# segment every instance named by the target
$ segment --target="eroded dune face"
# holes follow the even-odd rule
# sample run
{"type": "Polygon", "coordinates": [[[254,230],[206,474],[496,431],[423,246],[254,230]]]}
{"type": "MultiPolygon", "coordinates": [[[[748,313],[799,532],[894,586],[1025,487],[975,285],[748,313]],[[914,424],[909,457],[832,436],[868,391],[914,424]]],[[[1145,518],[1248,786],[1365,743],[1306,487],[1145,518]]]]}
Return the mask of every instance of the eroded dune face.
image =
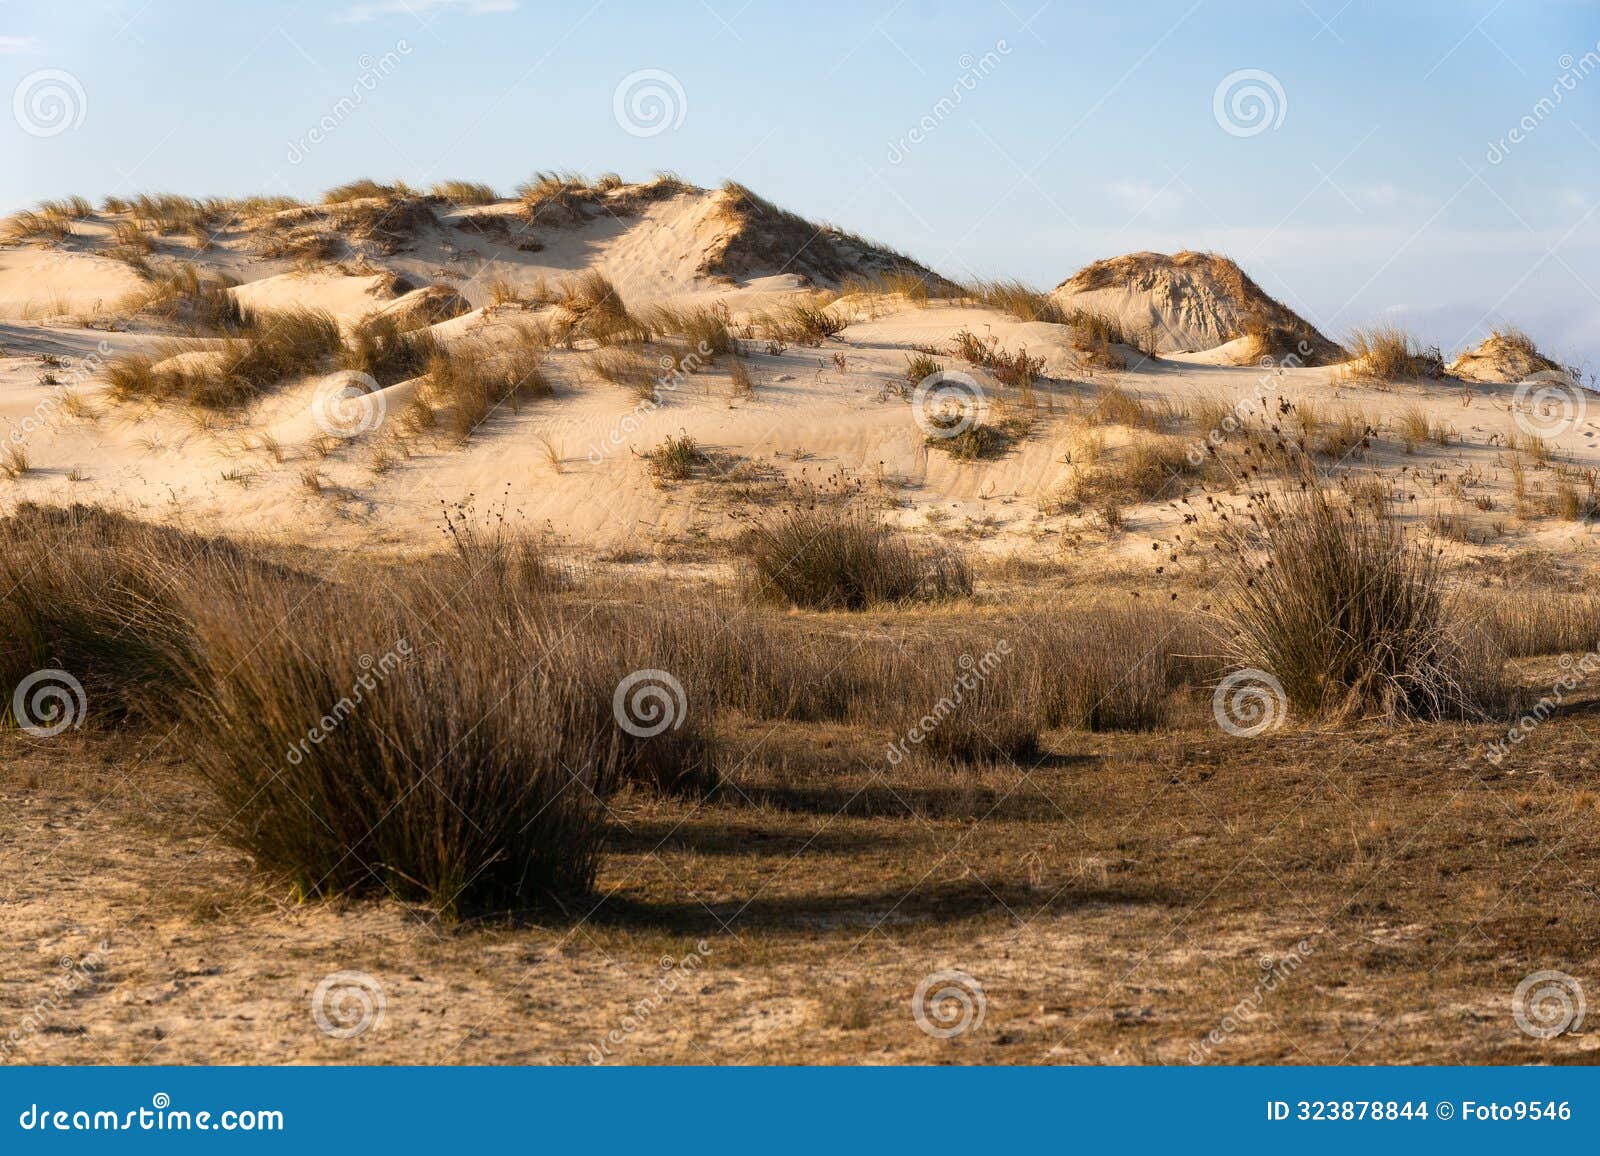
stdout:
{"type": "Polygon", "coordinates": [[[1517,331],[1495,332],[1475,348],[1462,353],[1447,365],[1448,374],[1466,381],[1495,384],[1519,383],[1538,377],[1549,377],[1569,381],[1576,379],[1572,371],[1540,353],[1529,338],[1517,331]]]}
{"type": "MultiPolygon", "coordinates": [[[[642,186],[551,177],[532,182],[522,199],[461,202],[375,186],[329,204],[161,200],[82,214],[51,238],[12,238],[0,260],[0,503],[85,501],[216,529],[345,546],[436,548],[441,504],[494,500],[579,553],[699,549],[734,538],[752,517],[825,486],[860,493],[883,518],[978,553],[1054,555],[1064,547],[1128,555],[1187,524],[1181,499],[1228,491],[1211,451],[1247,442],[1230,415],[1246,413],[1358,472],[1412,469],[1433,454],[1498,510],[1496,456],[1520,434],[1517,411],[1500,396],[1464,405],[1460,380],[1366,381],[1317,367],[1332,345],[1222,257],[1136,254],[1089,266],[1050,295],[1065,312],[1114,310],[1128,328],[1157,327],[1159,359],[1093,342],[1037,293],[1023,304],[955,285],[894,251],[792,215],[737,186],[705,191],[666,177],[642,186]],[[972,401],[985,435],[947,443],[933,406],[972,401]],[[657,450],[689,439],[675,469],[660,468],[657,450]],[[298,335],[283,349],[266,337],[281,328],[298,335]],[[1346,445],[1341,430],[1372,430],[1346,445]],[[1301,341],[1315,354],[1284,358],[1301,341]]],[[[1515,341],[1458,359],[1459,376],[1486,383],[1525,377],[1515,341]]],[[[1545,432],[1550,445],[1587,469],[1600,461],[1576,427],[1545,432]]],[[[1425,494],[1414,516],[1465,500],[1425,494]]]]}
{"type": "Polygon", "coordinates": [[[1147,331],[1160,352],[1195,352],[1212,350],[1249,335],[1279,335],[1274,344],[1306,345],[1303,361],[1320,364],[1336,359],[1337,347],[1301,317],[1263,292],[1232,260],[1213,254],[1182,252],[1170,255],[1144,251],[1095,262],[1060,284],[1052,295],[1064,309],[1110,315],[1131,332],[1147,331]]]}

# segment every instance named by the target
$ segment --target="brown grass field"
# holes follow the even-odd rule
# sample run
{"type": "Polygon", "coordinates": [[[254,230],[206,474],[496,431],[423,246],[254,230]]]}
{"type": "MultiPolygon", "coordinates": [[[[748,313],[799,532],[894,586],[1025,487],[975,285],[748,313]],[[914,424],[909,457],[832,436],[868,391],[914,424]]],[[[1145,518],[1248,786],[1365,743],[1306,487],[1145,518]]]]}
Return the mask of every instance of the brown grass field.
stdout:
{"type": "Polygon", "coordinates": [[[1419,720],[1394,702],[1289,717],[1254,737],[1225,733],[1214,716],[1212,687],[1225,667],[1200,588],[1170,581],[1158,605],[1149,574],[1087,590],[1069,574],[980,574],[975,594],[797,612],[708,584],[676,586],[668,613],[662,584],[551,570],[521,544],[462,529],[458,553],[432,566],[323,571],[82,511],[72,521],[28,513],[8,521],[10,613],[32,623],[85,673],[89,724],[52,737],[0,734],[0,786],[7,808],[5,934],[25,949],[0,983],[0,1002],[38,1026],[13,1049],[30,1062],[695,1063],[1159,1063],[1588,1062],[1595,1052],[1581,1031],[1538,1040],[1517,1027],[1512,994],[1530,972],[1582,972],[1600,934],[1593,890],[1600,798],[1591,786],[1594,688],[1579,686],[1498,764],[1484,755],[1513,716],[1567,673],[1550,639],[1594,636],[1589,602],[1551,587],[1479,596],[1471,619],[1505,660],[1497,718],[1419,720]],[[512,682],[480,640],[517,637],[516,616],[552,616],[567,633],[555,664],[581,688],[581,664],[664,662],[683,677],[685,727],[665,731],[671,758],[623,756],[613,780],[577,775],[540,808],[574,805],[541,836],[595,864],[591,880],[555,869],[548,888],[467,901],[498,867],[441,891],[422,873],[439,851],[402,842],[333,846],[360,867],[295,882],[295,866],[325,855],[343,802],[331,786],[368,764],[336,739],[374,714],[403,759],[384,765],[377,820],[446,843],[497,830],[469,795],[497,780],[503,743],[552,739],[532,702],[473,704],[418,671],[448,671],[470,691],[479,665],[512,682]],[[340,630],[376,656],[397,620],[417,630],[413,658],[294,767],[259,744],[263,717],[302,731],[341,660],[340,630]],[[975,655],[1004,642],[1007,652],[979,693],[913,743],[904,738],[975,655]],[[320,628],[266,646],[239,591],[320,628]],[[231,715],[214,696],[248,693],[249,720],[231,715]],[[469,633],[453,634],[446,608],[465,601],[469,633]],[[427,726],[417,729],[395,702],[413,694],[427,726]],[[204,675],[173,673],[173,645],[204,675]],[[480,724],[500,737],[481,747],[466,737],[480,724]],[[435,807],[405,805],[441,786],[435,807]],[[270,798],[286,781],[300,802],[270,798]]]}

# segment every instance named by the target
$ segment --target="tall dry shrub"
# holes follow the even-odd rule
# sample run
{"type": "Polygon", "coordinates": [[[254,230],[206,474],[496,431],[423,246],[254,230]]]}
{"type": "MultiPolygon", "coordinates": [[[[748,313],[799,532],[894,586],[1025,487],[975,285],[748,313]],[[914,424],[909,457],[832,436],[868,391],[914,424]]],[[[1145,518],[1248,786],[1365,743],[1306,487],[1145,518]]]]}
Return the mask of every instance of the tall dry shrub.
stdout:
{"type": "Polygon", "coordinates": [[[1285,498],[1259,494],[1251,500],[1253,516],[1224,533],[1231,566],[1223,586],[1223,619],[1235,664],[1266,670],[1279,680],[1290,706],[1303,714],[1367,715],[1432,719],[1478,715],[1493,701],[1498,667],[1471,651],[1471,639],[1453,626],[1438,554],[1408,539],[1391,519],[1334,501],[1311,476],[1302,491],[1285,498]]]}

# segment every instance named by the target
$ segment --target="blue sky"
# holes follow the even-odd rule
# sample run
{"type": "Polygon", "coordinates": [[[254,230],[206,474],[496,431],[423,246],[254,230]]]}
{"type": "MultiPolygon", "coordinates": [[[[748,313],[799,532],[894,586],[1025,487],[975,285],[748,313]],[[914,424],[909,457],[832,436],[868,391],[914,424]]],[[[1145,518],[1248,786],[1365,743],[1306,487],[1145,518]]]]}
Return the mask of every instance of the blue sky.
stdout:
{"type": "Polygon", "coordinates": [[[845,3],[433,0],[313,4],[76,0],[0,4],[0,76],[14,115],[1,119],[0,209],[72,192],[290,193],[305,196],[355,176],[484,179],[506,190],[538,168],[619,171],[631,179],[666,167],[707,186],[732,177],[790,208],[889,242],[947,273],[1013,276],[1049,287],[1089,260],[1135,249],[1213,248],[1237,258],[1256,279],[1336,336],[1374,320],[1396,319],[1449,350],[1497,320],[1521,323],[1555,354],[1600,366],[1600,1],[1456,3],[1180,1],[1090,5],[1040,1],[845,3]],[[627,77],[665,97],[663,106],[616,104],[627,77]]]}

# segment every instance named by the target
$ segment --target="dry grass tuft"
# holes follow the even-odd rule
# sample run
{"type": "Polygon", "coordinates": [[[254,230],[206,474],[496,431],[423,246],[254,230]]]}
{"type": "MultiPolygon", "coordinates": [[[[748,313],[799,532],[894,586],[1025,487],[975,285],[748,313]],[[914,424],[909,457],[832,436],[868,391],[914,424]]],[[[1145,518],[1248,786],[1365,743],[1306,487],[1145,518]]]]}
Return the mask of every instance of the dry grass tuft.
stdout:
{"type": "Polygon", "coordinates": [[[1233,661],[1240,667],[1264,669],[1279,680],[1289,707],[1308,716],[1327,714],[1411,718],[1479,717],[1495,698],[1498,666],[1470,653],[1452,626],[1438,555],[1407,540],[1391,520],[1332,502],[1308,469],[1305,489],[1285,500],[1259,494],[1252,499],[1254,518],[1230,523],[1223,533],[1230,565],[1223,592],[1224,616],[1233,661]]]}
{"type": "Polygon", "coordinates": [[[1015,280],[978,280],[962,287],[962,295],[985,306],[1003,311],[1023,321],[1038,321],[1059,324],[1067,324],[1067,318],[1060,306],[1052,297],[1015,280]]]}
{"type": "Polygon", "coordinates": [[[645,455],[653,475],[658,482],[683,481],[692,477],[696,469],[707,462],[708,458],[693,437],[685,433],[677,436],[670,436],[645,455]]]}
{"type": "Polygon", "coordinates": [[[635,346],[598,349],[587,358],[587,366],[601,379],[628,389],[645,401],[655,401],[657,389],[663,379],[661,367],[657,359],[644,349],[635,346]]]}
{"type": "Polygon", "coordinates": [[[1002,417],[998,420],[978,419],[958,413],[938,413],[927,416],[927,423],[930,428],[924,444],[942,451],[959,460],[972,461],[992,459],[1004,456],[1016,442],[1023,438],[1032,426],[1027,416],[1015,414],[1002,417]]]}
{"type": "Polygon", "coordinates": [[[1072,328],[1074,348],[1095,367],[1114,370],[1126,368],[1126,357],[1112,346],[1118,345],[1133,349],[1147,359],[1157,359],[1159,335],[1153,328],[1130,330],[1117,318],[1107,314],[1076,309],[1063,315],[1063,322],[1072,328]]]}
{"type": "MultiPolygon", "coordinates": [[[[119,304],[122,309],[186,327],[191,333],[241,336],[251,325],[236,297],[228,291],[237,283],[223,276],[203,272],[190,262],[181,262],[119,304]]],[[[119,232],[128,222],[121,222],[118,227],[119,232]]]]}
{"type": "Polygon", "coordinates": [[[325,192],[322,199],[324,204],[333,205],[344,204],[351,201],[372,198],[393,198],[408,194],[409,190],[400,182],[390,185],[386,185],[368,178],[361,178],[331,188],[325,192]]]}
{"type": "Polygon", "coordinates": [[[1140,434],[1116,451],[1106,453],[1102,459],[1087,461],[1075,470],[1065,502],[1066,511],[1096,511],[1106,521],[1120,523],[1120,509],[1123,505],[1176,500],[1183,496],[1191,480],[1204,474],[1205,463],[1195,464],[1190,457],[1190,445],[1177,437],[1140,434]]]}
{"type": "Polygon", "coordinates": [[[723,303],[718,302],[710,306],[678,309],[666,306],[654,306],[643,315],[643,322],[653,334],[680,338],[701,360],[708,361],[717,356],[739,354],[740,345],[731,328],[729,311],[723,303]]]}
{"type": "Polygon", "coordinates": [[[654,740],[635,739],[618,727],[610,692],[635,661],[622,635],[539,611],[535,590],[517,593],[486,566],[449,585],[466,593],[440,606],[417,583],[404,598],[372,599],[349,587],[296,601],[274,585],[229,583],[191,606],[200,692],[183,700],[183,716],[198,737],[195,760],[225,810],[240,817],[224,830],[231,839],[303,895],[377,894],[424,901],[450,917],[556,905],[592,884],[601,844],[604,798],[645,770],[665,776],[704,774],[711,749],[698,713],[654,740]],[[547,660],[558,645],[561,662],[547,660]]]}
{"type": "Polygon", "coordinates": [[[31,471],[32,465],[25,446],[21,443],[8,440],[3,449],[0,449],[0,473],[13,480],[21,478],[31,471]]]}
{"type": "Polygon", "coordinates": [[[368,374],[384,386],[421,375],[441,352],[439,343],[428,329],[406,331],[393,315],[381,314],[364,320],[352,329],[341,350],[341,362],[344,368],[368,374]]]}
{"type": "Polygon", "coordinates": [[[963,329],[952,338],[952,352],[963,360],[988,370],[1001,384],[1027,391],[1044,373],[1044,358],[1030,356],[1024,346],[1013,353],[1001,346],[997,337],[980,338],[969,330],[963,329]]]}
{"type": "Polygon", "coordinates": [[[1345,343],[1351,360],[1340,367],[1340,377],[1350,380],[1384,383],[1393,381],[1440,377],[1443,373],[1443,360],[1438,348],[1425,348],[1410,334],[1396,326],[1379,326],[1368,329],[1354,331],[1345,343]]]}
{"type": "Polygon", "coordinates": [[[553,396],[554,389],[544,368],[542,351],[535,337],[531,336],[501,347],[475,342],[447,351],[436,347],[427,365],[425,391],[430,404],[442,407],[445,428],[458,442],[465,443],[498,408],[505,405],[515,414],[529,401],[553,396]]]}
{"type": "Polygon", "coordinates": [[[804,301],[790,304],[779,309],[760,313],[750,318],[749,329],[767,341],[771,349],[780,349],[786,346],[819,347],[827,338],[835,336],[850,324],[847,320],[827,311],[824,297],[813,301],[804,301]]]}
{"type": "Polygon", "coordinates": [[[141,523],[92,507],[51,508],[24,503],[0,523],[0,649],[0,679],[9,709],[11,689],[30,673],[44,668],[64,669],[84,686],[89,726],[138,714],[168,723],[170,696],[189,685],[186,631],[176,600],[175,582],[181,579],[203,589],[213,581],[218,565],[245,566],[244,553],[224,540],[200,538],[167,528],[141,523]]]}
{"type": "Polygon", "coordinates": [[[211,358],[189,365],[162,368],[152,357],[137,355],[116,359],[107,368],[108,389],[117,401],[177,401],[216,411],[235,408],[253,402],[283,380],[319,370],[343,348],[339,326],[330,313],[314,310],[292,310],[281,312],[243,314],[243,335],[227,339],[211,358]]]}
{"type": "Polygon", "coordinates": [[[1491,642],[1495,652],[1508,658],[1560,654],[1581,654],[1600,649],[1600,596],[1581,593],[1563,593],[1545,589],[1533,588],[1509,591],[1509,596],[1472,591],[1463,596],[1462,619],[1475,624],[1491,642]]]}
{"type": "Polygon", "coordinates": [[[38,211],[22,210],[7,218],[0,230],[0,242],[14,244],[36,241],[56,243],[73,235],[72,219],[68,214],[42,209],[38,211]]]}
{"type": "Polygon", "coordinates": [[[754,525],[741,546],[746,583],[758,597],[810,608],[856,610],[879,604],[970,596],[972,589],[971,565],[957,553],[921,553],[904,537],[858,509],[817,504],[792,510],[754,525]]]}
{"type": "Polygon", "coordinates": [[[569,330],[565,336],[568,344],[575,338],[587,337],[602,345],[647,343],[652,335],[648,326],[630,313],[620,293],[612,282],[597,270],[589,270],[561,286],[558,295],[559,304],[567,311],[569,330]]]}
{"type": "Polygon", "coordinates": [[[460,180],[448,180],[435,183],[430,190],[432,195],[456,205],[483,205],[495,203],[501,198],[493,187],[486,184],[460,180]]]}

